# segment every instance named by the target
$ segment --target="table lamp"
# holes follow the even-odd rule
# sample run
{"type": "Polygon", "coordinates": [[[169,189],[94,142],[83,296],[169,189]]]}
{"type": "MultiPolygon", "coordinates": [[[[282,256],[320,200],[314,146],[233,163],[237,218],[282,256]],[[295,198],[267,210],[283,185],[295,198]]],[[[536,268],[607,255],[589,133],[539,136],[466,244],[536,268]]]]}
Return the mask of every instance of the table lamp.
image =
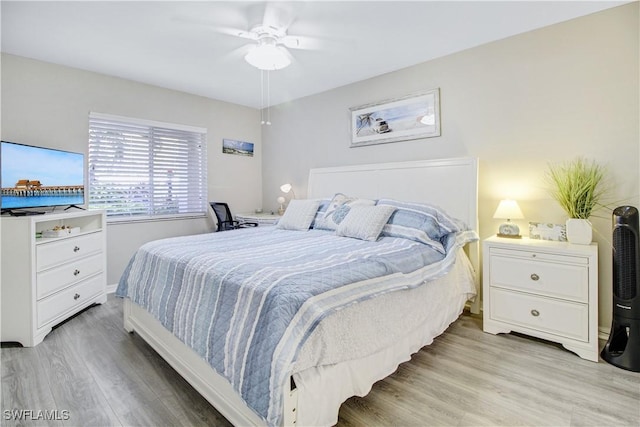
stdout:
{"type": "Polygon", "coordinates": [[[505,219],[507,222],[502,223],[499,228],[498,237],[515,238],[521,238],[519,227],[515,223],[511,222],[511,219],[523,219],[524,217],[522,212],[515,200],[505,199],[500,202],[493,216],[494,219],[505,219]]]}
{"type": "Polygon", "coordinates": [[[280,189],[283,193],[287,193],[291,192],[291,198],[295,198],[295,194],[293,190],[292,186],[290,183],[286,183],[282,185],[281,184],[280,189]]]}

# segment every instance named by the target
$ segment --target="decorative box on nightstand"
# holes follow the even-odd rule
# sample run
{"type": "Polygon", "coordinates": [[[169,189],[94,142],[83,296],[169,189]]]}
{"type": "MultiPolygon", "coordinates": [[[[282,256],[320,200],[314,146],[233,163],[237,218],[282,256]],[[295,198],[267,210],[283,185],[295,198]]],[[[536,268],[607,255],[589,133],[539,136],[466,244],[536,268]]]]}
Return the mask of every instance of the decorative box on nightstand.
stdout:
{"type": "Polygon", "coordinates": [[[563,242],[536,240],[525,238],[516,240],[500,238],[495,236],[483,241],[483,330],[492,334],[507,333],[513,331],[560,343],[567,349],[586,359],[598,362],[598,249],[596,244],[586,245],[576,245],[563,242]]]}

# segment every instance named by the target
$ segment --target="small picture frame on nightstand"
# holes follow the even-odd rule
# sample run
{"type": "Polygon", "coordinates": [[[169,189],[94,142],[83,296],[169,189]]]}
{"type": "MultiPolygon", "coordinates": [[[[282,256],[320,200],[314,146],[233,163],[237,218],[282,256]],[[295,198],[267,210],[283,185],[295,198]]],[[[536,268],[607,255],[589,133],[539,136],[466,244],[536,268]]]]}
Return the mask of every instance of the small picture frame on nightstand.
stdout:
{"type": "Polygon", "coordinates": [[[566,226],[563,224],[559,224],[536,222],[529,222],[529,238],[531,239],[555,241],[565,242],[567,241],[566,232],[566,226]]]}

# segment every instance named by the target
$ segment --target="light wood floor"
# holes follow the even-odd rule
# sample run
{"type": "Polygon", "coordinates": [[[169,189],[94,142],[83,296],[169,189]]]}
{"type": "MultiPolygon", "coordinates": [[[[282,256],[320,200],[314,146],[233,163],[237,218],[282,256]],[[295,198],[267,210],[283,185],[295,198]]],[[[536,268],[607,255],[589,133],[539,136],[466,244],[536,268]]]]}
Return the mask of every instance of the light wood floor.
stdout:
{"type": "MultiPolygon", "coordinates": [[[[583,360],[557,345],[513,334],[493,336],[482,332],[480,318],[465,314],[430,346],[423,349],[391,376],[375,385],[365,398],[351,398],[340,408],[340,426],[640,426],[640,374],[619,369],[604,362],[596,363],[583,360]]],[[[34,348],[22,348],[3,343],[1,353],[2,391],[0,425],[147,426],[225,426],[230,424],[183,380],[141,338],[122,329],[122,301],[111,296],[106,304],[90,308],[56,328],[41,344],[34,348]],[[69,419],[50,422],[6,419],[12,409],[40,410],[68,411],[69,419]]]]}

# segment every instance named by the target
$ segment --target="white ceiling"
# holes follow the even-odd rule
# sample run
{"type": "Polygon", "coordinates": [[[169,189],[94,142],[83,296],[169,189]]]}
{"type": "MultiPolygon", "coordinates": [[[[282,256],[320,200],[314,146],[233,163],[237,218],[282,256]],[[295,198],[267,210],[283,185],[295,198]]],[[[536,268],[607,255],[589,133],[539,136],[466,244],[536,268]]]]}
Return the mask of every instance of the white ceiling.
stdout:
{"type": "Polygon", "coordinates": [[[288,34],[304,36],[300,41],[310,49],[290,50],[294,61],[288,68],[270,73],[270,103],[274,105],[352,83],[496,40],[623,4],[629,1],[343,1],[252,2],[122,1],[113,2],[83,1],[1,1],[1,46],[3,52],[106,74],[257,108],[261,107],[260,72],[246,63],[243,58],[248,40],[226,34],[234,29],[247,30],[264,20],[288,25],[288,34]]]}

